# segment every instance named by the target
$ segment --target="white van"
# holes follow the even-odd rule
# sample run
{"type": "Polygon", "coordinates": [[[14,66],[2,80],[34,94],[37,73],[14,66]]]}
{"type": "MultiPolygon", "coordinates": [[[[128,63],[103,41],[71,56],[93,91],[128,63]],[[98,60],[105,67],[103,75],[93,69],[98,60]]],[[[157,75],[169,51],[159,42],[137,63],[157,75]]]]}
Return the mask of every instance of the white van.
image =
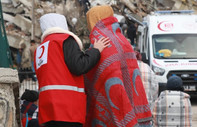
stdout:
{"type": "Polygon", "coordinates": [[[163,88],[167,81],[168,77],[175,75],[182,77],[184,87],[184,91],[191,92],[197,92],[197,34],[197,15],[193,14],[193,11],[185,10],[181,11],[158,11],[153,13],[144,18],[143,25],[138,27],[138,47],[143,57],[143,61],[149,64],[152,69],[157,75],[161,77],[159,85],[163,88]]]}

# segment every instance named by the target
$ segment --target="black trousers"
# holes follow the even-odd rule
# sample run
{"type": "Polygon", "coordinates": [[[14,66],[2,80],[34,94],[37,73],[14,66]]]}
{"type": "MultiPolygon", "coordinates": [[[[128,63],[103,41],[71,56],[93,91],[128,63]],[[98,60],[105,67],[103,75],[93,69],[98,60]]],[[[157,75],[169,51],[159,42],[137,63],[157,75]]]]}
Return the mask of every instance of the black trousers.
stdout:
{"type": "Polygon", "coordinates": [[[46,125],[43,127],[83,127],[83,124],[75,122],[69,122],[55,121],[50,121],[44,124],[46,125]]]}

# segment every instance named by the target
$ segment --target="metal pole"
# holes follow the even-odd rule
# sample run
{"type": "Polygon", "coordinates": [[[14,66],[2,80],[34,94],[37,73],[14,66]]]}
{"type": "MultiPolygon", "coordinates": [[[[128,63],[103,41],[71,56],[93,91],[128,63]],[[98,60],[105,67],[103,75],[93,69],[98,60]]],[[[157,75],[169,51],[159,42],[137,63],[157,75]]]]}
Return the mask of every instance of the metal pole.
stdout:
{"type": "Polygon", "coordinates": [[[35,0],[32,0],[32,30],[31,39],[34,40],[35,36],[35,16],[34,12],[35,8],[35,0]]]}
{"type": "Polygon", "coordinates": [[[62,5],[63,15],[65,15],[65,2],[66,4],[65,0],[62,0],[62,5]]]}

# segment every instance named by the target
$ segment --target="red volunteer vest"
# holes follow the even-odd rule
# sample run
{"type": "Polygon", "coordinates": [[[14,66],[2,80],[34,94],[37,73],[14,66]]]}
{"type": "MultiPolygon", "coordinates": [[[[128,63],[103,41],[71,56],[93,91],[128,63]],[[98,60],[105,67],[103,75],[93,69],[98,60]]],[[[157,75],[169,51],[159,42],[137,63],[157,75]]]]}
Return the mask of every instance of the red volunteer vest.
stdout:
{"type": "Polygon", "coordinates": [[[39,123],[42,124],[51,120],[55,121],[59,121],[74,122],[84,123],[85,119],[86,110],[86,96],[84,92],[84,83],[83,76],[76,76],[70,73],[66,65],[64,60],[63,47],[63,41],[68,38],[69,35],[65,34],[51,34],[46,37],[39,47],[35,50],[34,61],[35,69],[39,84],[39,92],[40,90],[39,99],[39,123]]]}

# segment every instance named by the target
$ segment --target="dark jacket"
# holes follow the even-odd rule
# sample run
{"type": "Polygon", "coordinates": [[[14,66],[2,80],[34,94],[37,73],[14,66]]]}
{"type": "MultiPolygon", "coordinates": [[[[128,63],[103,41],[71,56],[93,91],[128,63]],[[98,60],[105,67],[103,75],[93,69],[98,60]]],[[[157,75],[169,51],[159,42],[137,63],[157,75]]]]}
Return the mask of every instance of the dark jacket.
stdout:
{"type": "Polygon", "coordinates": [[[82,53],[77,43],[74,39],[74,38],[70,36],[70,37],[65,40],[63,44],[63,49],[65,62],[67,66],[71,73],[76,74],[74,75],[79,75],[87,73],[90,70],[94,67],[99,60],[100,58],[100,53],[98,49],[93,48],[89,49],[82,53]]]}
{"type": "Polygon", "coordinates": [[[134,45],[134,40],[136,37],[136,30],[137,30],[134,24],[132,24],[128,27],[127,31],[127,35],[130,40],[132,45],[134,45]]]}

